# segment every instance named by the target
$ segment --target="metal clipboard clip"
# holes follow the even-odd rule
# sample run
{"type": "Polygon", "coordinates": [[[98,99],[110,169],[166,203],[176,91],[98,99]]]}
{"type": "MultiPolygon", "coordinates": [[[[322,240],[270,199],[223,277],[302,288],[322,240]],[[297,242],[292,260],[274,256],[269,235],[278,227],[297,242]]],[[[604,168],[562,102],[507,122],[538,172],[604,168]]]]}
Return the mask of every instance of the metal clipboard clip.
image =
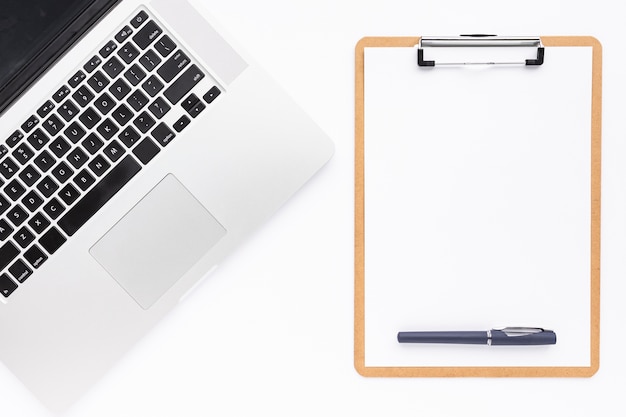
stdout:
{"type": "Polygon", "coordinates": [[[491,35],[474,34],[472,35],[463,35],[451,37],[422,37],[418,45],[417,54],[417,62],[419,67],[430,67],[446,65],[514,65],[539,66],[543,64],[544,58],[544,48],[542,43],[540,37],[510,37],[491,35]],[[437,48],[453,50],[477,48],[484,51],[488,49],[491,50],[495,48],[501,49],[505,47],[531,49],[533,54],[536,48],[536,57],[522,59],[508,54],[505,60],[495,61],[489,56],[483,53],[474,54],[477,58],[469,54],[463,54],[458,57],[453,58],[453,61],[443,60],[426,60],[424,57],[424,51],[428,48],[437,48]],[[460,57],[461,61],[457,61],[460,57]]]}

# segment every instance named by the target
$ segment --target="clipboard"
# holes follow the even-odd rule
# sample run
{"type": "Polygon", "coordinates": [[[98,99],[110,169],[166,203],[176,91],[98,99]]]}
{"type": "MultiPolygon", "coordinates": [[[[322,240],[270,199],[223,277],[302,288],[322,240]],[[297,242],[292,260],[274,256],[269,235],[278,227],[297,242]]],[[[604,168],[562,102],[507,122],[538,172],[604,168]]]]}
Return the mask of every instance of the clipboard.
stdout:
{"type": "Polygon", "coordinates": [[[590,377],[599,369],[601,132],[602,46],[594,37],[571,37],[503,38],[481,35],[455,37],[366,37],[357,42],[355,61],[355,239],[354,362],[357,373],[369,377],[590,377]],[[516,347],[399,344],[395,338],[398,331],[486,330],[498,326],[544,326],[557,332],[556,346],[516,347]]]}

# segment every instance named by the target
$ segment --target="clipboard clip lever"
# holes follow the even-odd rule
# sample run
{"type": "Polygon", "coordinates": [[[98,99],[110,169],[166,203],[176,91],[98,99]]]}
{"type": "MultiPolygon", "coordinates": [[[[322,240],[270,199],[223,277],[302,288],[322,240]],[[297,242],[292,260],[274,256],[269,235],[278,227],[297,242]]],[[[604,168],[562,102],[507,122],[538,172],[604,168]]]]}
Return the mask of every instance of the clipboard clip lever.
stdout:
{"type": "Polygon", "coordinates": [[[542,43],[540,37],[509,37],[481,34],[472,34],[470,35],[465,35],[446,37],[430,37],[426,36],[421,38],[417,50],[417,62],[419,67],[431,67],[445,65],[503,65],[515,65],[538,66],[542,65],[544,61],[544,48],[542,43]],[[503,47],[528,48],[536,48],[536,57],[523,59],[514,59],[496,62],[488,58],[486,59],[484,54],[480,54],[479,61],[466,61],[454,62],[427,60],[423,57],[425,48],[446,48],[451,49],[480,48],[484,50],[503,47]]]}

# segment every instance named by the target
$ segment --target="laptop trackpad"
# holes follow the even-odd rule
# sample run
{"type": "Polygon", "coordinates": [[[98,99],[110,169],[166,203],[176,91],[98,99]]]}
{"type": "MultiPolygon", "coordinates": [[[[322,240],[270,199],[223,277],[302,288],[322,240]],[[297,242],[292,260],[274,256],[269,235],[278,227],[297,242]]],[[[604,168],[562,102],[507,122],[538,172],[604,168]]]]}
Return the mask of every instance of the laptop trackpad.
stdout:
{"type": "Polygon", "coordinates": [[[91,254],[128,293],[145,309],[150,307],[212,247],[226,234],[226,230],[173,175],[169,174],[156,186],[90,249],[91,254]]]}

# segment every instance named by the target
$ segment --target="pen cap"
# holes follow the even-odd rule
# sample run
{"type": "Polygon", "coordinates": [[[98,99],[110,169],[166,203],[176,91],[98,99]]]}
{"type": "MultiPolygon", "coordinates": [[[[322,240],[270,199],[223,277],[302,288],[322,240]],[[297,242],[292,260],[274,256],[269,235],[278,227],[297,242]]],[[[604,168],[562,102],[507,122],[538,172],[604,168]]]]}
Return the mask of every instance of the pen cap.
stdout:
{"type": "Polygon", "coordinates": [[[491,345],[549,345],[556,344],[556,335],[552,330],[548,330],[531,328],[527,329],[519,328],[506,328],[499,330],[491,330],[491,345]]]}

